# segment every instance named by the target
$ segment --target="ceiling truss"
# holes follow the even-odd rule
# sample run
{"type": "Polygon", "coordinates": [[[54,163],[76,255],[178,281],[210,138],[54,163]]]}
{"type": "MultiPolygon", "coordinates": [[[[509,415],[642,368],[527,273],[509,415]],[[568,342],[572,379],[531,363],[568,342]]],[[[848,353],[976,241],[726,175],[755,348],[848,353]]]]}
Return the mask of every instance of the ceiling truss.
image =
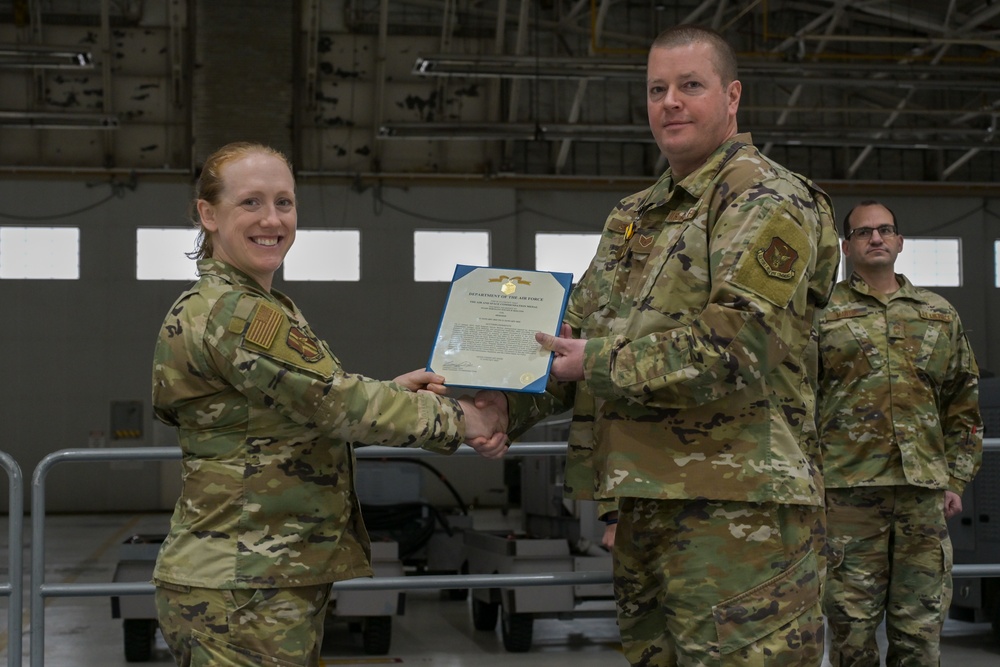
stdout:
{"type": "MultiPolygon", "coordinates": [[[[649,136],[644,103],[644,70],[647,45],[660,30],[680,22],[708,24],[723,33],[738,51],[744,90],[738,123],[767,154],[817,180],[986,184],[1000,181],[1000,142],[996,141],[1000,96],[1000,3],[975,0],[592,0],[298,0],[296,70],[274,84],[296,86],[293,128],[293,159],[302,173],[340,177],[504,176],[595,179],[646,178],[666,166],[649,136]]],[[[192,91],[192,7],[211,0],[0,0],[0,169],[190,170],[191,118],[199,103],[192,91]]],[[[262,26],[234,48],[265,39],[274,26],[262,26]]],[[[255,90],[254,72],[236,72],[255,90]]]]}

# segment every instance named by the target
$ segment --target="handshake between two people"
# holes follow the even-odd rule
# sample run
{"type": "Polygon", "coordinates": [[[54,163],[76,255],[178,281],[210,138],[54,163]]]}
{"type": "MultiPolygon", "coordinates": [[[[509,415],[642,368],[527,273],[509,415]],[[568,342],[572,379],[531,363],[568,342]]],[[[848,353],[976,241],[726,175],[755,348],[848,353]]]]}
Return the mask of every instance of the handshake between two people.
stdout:
{"type": "MultiPolygon", "coordinates": [[[[506,453],[508,445],[508,409],[506,397],[500,391],[481,391],[475,396],[461,396],[457,400],[465,418],[466,433],[465,442],[485,458],[500,459],[506,453]],[[479,398],[488,394],[488,398],[479,398]]],[[[448,392],[444,377],[430,371],[419,369],[396,377],[393,381],[411,391],[432,393],[444,397],[448,392]]]]}
{"type": "MultiPolygon", "coordinates": [[[[502,392],[494,390],[481,390],[474,396],[463,396],[457,399],[466,419],[466,435],[465,442],[485,458],[498,459],[503,457],[507,450],[509,443],[507,434],[509,427],[507,398],[502,392]]],[[[550,375],[557,380],[566,381],[582,380],[584,376],[583,363],[583,349],[587,341],[573,338],[569,325],[563,324],[559,338],[539,332],[534,336],[541,347],[554,353],[550,375]]],[[[432,372],[420,369],[395,378],[395,382],[413,391],[427,391],[441,396],[446,395],[445,378],[432,372]]]]}

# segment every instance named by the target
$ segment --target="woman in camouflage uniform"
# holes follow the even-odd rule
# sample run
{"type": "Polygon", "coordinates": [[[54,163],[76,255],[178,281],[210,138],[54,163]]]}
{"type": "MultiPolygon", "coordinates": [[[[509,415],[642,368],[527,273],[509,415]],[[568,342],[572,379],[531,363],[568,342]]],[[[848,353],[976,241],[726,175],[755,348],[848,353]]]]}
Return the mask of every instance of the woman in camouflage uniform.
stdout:
{"type": "Polygon", "coordinates": [[[454,451],[464,439],[486,456],[499,457],[505,449],[505,417],[477,409],[467,401],[447,399],[422,389],[443,392],[443,378],[418,370],[385,383],[345,372],[325,342],[316,337],[294,303],[270,285],[294,239],[297,221],[294,177],[285,157],[267,146],[241,143],[224,146],[207,159],[197,185],[194,216],[203,234],[196,254],[200,279],[171,306],[158,337],[153,366],[153,406],[158,419],[177,428],[183,459],[183,489],[154,570],[158,621],[179,665],[317,665],[331,582],[372,575],[369,541],[354,488],[354,444],[417,445],[446,454],[454,451]]]}

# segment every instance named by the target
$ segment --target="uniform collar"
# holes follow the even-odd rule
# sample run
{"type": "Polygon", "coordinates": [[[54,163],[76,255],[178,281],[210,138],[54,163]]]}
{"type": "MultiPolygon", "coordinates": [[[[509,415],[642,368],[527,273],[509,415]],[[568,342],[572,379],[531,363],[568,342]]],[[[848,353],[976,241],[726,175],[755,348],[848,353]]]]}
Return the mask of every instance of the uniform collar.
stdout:
{"type": "Polygon", "coordinates": [[[701,199],[704,194],[714,183],[719,173],[732,157],[746,145],[752,145],[752,138],[750,133],[739,133],[728,139],[713,152],[702,166],[677,183],[673,180],[672,170],[668,168],[651,188],[643,207],[648,208],[663,205],[678,194],[681,189],[696,199],[701,199]]]}
{"type": "Polygon", "coordinates": [[[887,301],[899,298],[918,299],[917,289],[909,280],[905,275],[898,273],[895,274],[896,279],[900,286],[899,289],[887,297],[880,293],[876,293],[871,290],[869,286],[856,272],[852,272],[848,282],[850,289],[858,293],[876,298],[880,297],[887,301]]]}
{"type": "Polygon", "coordinates": [[[199,276],[211,275],[222,278],[226,281],[237,285],[250,287],[260,291],[265,291],[261,285],[247,274],[227,263],[214,258],[198,259],[197,266],[199,276]]]}

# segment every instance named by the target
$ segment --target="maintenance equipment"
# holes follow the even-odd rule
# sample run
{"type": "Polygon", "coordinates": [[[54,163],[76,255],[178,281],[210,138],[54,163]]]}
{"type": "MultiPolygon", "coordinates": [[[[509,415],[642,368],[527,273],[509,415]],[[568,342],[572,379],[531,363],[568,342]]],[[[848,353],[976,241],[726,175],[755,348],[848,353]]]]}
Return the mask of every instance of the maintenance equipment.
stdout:
{"type": "MultiPolygon", "coordinates": [[[[967,486],[962,498],[963,512],[947,521],[953,547],[955,564],[986,564],[1000,562],[1000,451],[984,451],[982,467],[973,482],[967,486]]],[[[1000,577],[962,577],[953,579],[954,593],[948,617],[969,622],[991,622],[994,636],[1000,643],[1000,577]]],[[[1000,378],[987,377],[980,379],[980,408],[984,424],[984,436],[995,437],[1000,434],[1000,378]]]]}
{"type": "MultiPolygon", "coordinates": [[[[563,487],[564,456],[523,457],[510,465],[520,465],[520,497],[522,513],[522,531],[515,533],[468,530],[464,533],[470,574],[527,574],[556,572],[611,571],[612,554],[600,546],[604,525],[597,516],[597,503],[592,501],[569,501],[564,498],[563,487]]],[[[569,586],[473,589],[471,596],[472,617],[475,630],[494,631],[499,617],[504,648],[510,652],[524,652],[530,649],[533,637],[533,626],[535,618],[615,617],[613,590],[610,583],[569,586]]],[[[566,441],[568,419],[541,423],[523,436],[522,441],[566,441]]]]}

